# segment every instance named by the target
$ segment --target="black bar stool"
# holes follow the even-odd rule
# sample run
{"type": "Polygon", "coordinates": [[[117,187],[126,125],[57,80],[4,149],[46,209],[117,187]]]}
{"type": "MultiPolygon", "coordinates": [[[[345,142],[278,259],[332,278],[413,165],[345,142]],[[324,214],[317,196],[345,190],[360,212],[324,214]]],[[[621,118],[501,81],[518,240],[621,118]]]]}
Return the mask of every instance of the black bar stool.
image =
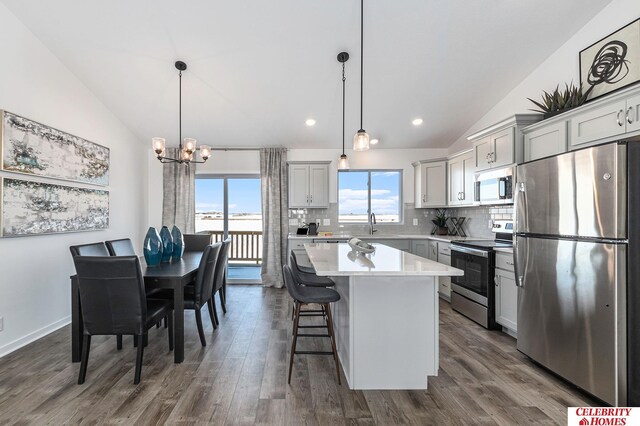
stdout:
{"type": "Polygon", "coordinates": [[[295,317],[293,329],[293,336],[288,377],[288,382],[290,385],[294,355],[304,354],[307,355],[332,355],[334,359],[337,374],[338,384],[341,385],[340,373],[330,306],[330,303],[340,301],[340,295],[334,290],[328,288],[318,287],[306,287],[301,285],[295,281],[290,267],[287,265],[283,265],[283,273],[286,287],[290,295],[295,302],[295,317]],[[296,351],[297,337],[329,337],[331,340],[332,351],[296,351]],[[299,325],[301,314],[301,307],[307,304],[320,304],[326,316],[322,315],[326,325],[299,325]],[[306,329],[311,328],[327,328],[327,334],[298,333],[300,328],[306,329]]]}
{"type": "Polygon", "coordinates": [[[327,277],[321,277],[315,274],[315,271],[311,268],[298,265],[296,254],[292,251],[290,253],[290,260],[292,273],[295,281],[305,286],[318,287],[331,287],[335,285],[334,281],[327,277]],[[313,272],[305,272],[310,270],[313,272]]]}

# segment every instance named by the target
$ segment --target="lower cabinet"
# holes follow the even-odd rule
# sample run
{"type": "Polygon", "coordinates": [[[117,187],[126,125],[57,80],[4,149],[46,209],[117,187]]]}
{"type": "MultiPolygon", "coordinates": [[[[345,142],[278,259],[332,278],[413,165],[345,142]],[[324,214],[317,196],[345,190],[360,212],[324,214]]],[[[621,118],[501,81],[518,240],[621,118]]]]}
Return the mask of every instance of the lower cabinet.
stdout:
{"type": "Polygon", "coordinates": [[[411,253],[420,257],[429,258],[429,240],[411,240],[411,253]]]}
{"type": "Polygon", "coordinates": [[[367,238],[363,238],[363,240],[369,243],[374,243],[383,244],[393,248],[407,252],[411,252],[411,241],[407,239],[408,240],[398,239],[383,239],[367,238]]]}
{"type": "Polygon", "coordinates": [[[434,261],[438,261],[438,245],[437,241],[429,240],[428,241],[428,253],[427,258],[434,261]]]}
{"type": "MultiPolygon", "coordinates": [[[[451,276],[442,276],[438,277],[439,285],[439,293],[440,297],[450,302],[451,288],[451,276]]],[[[437,243],[438,249],[438,257],[437,261],[446,265],[451,266],[450,243],[439,242],[437,243]]]]}
{"type": "Polygon", "coordinates": [[[512,254],[503,253],[496,253],[495,286],[495,316],[496,322],[514,333],[517,333],[517,288],[513,266],[512,254]]]}

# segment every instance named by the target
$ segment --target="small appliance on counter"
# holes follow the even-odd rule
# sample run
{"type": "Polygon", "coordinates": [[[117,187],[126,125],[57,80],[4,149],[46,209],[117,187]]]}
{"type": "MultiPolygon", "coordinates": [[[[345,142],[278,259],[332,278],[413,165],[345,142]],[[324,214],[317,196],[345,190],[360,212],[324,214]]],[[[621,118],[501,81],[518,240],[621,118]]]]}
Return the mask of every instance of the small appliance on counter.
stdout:
{"type": "Polygon", "coordinates": [[[313,222],[309,222],[311,223],[308,223],[308,235],[313,236],[319,235],[318,234],[318,224],[313,222]]]}

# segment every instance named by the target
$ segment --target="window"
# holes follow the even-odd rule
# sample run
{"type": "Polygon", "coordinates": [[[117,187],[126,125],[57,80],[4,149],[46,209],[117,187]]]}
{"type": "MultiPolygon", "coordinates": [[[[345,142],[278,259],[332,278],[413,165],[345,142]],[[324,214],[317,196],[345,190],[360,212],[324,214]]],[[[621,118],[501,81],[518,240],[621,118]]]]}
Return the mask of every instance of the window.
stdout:
{"type": "Polygon", "coordinates": [[[369,223],[369,212],[373,212],[376,216],[377,223],[402,223],[402,170],[350,170],[338,172],[338,214],[340,223],[369,223]]]}

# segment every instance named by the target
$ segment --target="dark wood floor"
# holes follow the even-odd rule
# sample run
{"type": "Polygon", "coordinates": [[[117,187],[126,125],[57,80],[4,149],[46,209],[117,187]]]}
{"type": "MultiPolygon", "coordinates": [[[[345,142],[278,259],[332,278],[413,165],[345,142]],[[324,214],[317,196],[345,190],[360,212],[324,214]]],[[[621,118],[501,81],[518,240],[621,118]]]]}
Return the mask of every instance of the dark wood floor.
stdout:
{"type": "MultiPolygon", "coordinates": [[[[350,391],[336,382],[334,367],[329,357],[297,356],[291,386],[286,384],[287,360],[291,329],[289,298],[285,291],[254,286],[230,286],[228,293],[229,313],[221,319],[221,326],[215,333],[205,319],[208,346],[204,349],[200,345],[192,312],[186,312],[185,362],[176,366],[167,347],[164,329],[152,330],[146,352],[141,385],[133,386],[134,351],[130,338],[125,338],[125,350],[116,351],[115,338],[93,338],[86,384],[76,385],[79,365],[70,363],[70,328],[66,327],[0,360],[0,424],[125,423],[300,424],[413,424],[417,425],[476,424],[566,424],[566,406],[592,405],[593,401],[530,362],[516,350],[514,339],[500,332],[489,332],[452,311],[447,303],[441,303],[440,374],[430,379],[428,391],[350,391]]],[[[308,348],[325,345],[313,338],[308,348]]]]}

